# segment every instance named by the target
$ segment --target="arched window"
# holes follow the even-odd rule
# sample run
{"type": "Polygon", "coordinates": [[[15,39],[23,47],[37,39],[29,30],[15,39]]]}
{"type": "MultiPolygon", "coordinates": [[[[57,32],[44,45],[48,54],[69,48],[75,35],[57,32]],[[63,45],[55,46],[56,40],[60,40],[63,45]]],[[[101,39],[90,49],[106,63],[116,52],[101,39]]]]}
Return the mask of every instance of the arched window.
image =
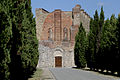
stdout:
{"type": "Polygon", "coordinates": [[[68,40],[68,32],[67,28],[65,28],[63,29],[64,35],[63,41],[64,39],[64,41],[68,40]]]}
{"type": "Polygon", "coordinates": [[[52,30],[53,29],[49,28],[48,33],[49,34],[48,37],[49,40],[52,40],[52,30]]]}

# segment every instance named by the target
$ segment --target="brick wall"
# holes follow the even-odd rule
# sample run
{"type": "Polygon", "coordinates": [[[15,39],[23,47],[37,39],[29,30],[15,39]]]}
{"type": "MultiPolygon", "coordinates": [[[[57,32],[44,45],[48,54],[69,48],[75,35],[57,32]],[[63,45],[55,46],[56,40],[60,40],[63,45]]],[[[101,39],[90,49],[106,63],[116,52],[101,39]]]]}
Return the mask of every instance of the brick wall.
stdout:
{"type": "Polygon", "coordinates": [[[45,10],[40,8],[41,9],[36,9],[36,28],[37,32],[36,30],[37,37],[40,43],[44,45],[49,46],[51,48],[55,48],[57,46],[62,46],[72,48],[74,48],[75,40],[75,36],[78,31],[78,29],[81,21],[83,23],[83,27],[84,27],[86,32],[88,33],[89,31],[89,26],[90,18],[88,14],[83,10],[83,8],[82,10],[80,5],[76,5],[72,10],[73,11],[63,11],[59,9],[52,11],[54,12],[49,13],[49,12],[45,10]],[[52,37],[50,40],[50,30],[49,32],[50,28],[52,30],[51,37],[52,37]],[[68,33],[66,34],[65,35],[65,30],[68,33]],[[67,36],[67,37],[64,36],[68,35],[67,36]]]}

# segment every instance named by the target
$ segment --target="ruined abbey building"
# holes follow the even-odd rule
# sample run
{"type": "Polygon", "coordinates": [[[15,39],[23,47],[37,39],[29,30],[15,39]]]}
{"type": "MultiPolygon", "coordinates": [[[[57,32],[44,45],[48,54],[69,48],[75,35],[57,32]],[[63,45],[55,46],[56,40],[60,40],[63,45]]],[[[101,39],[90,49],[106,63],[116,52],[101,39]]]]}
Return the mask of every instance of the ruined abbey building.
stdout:
{"type": "Polygon", "coordinates": [[[74,61],[74,52],[75,36],[78,31],[79,26],[81,21],[83,25],[85,29],[85,30],[88,34],[89,30],[89,27],[90,17],[83,9],[82,10],[80,5],[76,5],[72,10],[73,11],[63,11],[59,9],[52,11],[54,12],[49,12],[46,10],[42,8],[37,8],[36,11],[36,32],[37,38],[39,42],[39,61],[37,67],[71,67],[75,66],[74,61]]]}

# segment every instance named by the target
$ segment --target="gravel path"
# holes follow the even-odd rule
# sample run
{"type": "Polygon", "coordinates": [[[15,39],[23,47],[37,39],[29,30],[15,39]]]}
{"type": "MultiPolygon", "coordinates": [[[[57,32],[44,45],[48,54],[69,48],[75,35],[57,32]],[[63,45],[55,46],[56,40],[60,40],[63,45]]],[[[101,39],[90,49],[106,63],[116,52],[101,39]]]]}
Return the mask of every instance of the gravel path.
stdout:
{"type": "Polygon", "coordinates": [[[120,79],[111,77],[109,76],[102,75],[94,72],[81,70],[79,69],[65,68],[51,68],[48,70],[50,70],[56,79],[57,80],[120,80],[120,79]]]}

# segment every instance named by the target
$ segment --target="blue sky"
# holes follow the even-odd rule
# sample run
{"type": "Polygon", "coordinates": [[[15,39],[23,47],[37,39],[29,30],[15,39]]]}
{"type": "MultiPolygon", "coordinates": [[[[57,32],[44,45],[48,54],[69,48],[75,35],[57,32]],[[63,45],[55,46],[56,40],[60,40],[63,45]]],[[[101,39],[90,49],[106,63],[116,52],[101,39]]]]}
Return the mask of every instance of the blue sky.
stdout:
{"type": "Polygon", "coordinates": [[[84,11],[86,11],[92,18],[96,9],[97,9],[100,14],[101,5],[102,7],[102,4],[104,8],[105,18],[109,18],[112,14],[115,14],[116,18],[120,12],[120,0],[31,0],[32,2],[32,11],[34,15],[35,18],[35,9],[38,8],[43,8],[50,12],[54,11],[56,9],[60,9],[64,11],[72,11],[72,8],[77,4],[81,5],[82,9],[84,9],[84,11]]]}

